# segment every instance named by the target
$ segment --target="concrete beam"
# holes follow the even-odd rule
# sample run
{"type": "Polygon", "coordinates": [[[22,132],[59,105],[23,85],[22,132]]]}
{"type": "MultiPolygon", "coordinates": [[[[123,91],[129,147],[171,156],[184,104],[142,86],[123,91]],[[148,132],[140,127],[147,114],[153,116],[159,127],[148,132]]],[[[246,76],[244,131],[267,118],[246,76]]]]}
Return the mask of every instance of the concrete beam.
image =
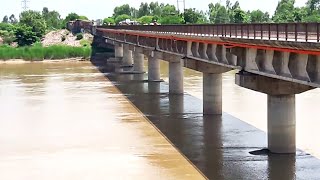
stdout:
{"type": "Polygon", "coordinates": [[[185,61],[184,66],[190,69],[201,72],[206,73],[212,73],[216,74],[220,73],[224,73],[233,70],[230,68],[218,65],[213,64],[208,61],[202,60],[193,59],[189,58],[185,58],[185,61]]]}
{"type": "Polygon", "coordinates": [[[236,84],[242,87],[246,88],[271,95],[282,95],[297,94],[310,90],[315,88],[313,87],[296,83],[277,79],[267,77],[259,75],[249,73],[245,72],[241,72],[236,74],[236,84]]]}

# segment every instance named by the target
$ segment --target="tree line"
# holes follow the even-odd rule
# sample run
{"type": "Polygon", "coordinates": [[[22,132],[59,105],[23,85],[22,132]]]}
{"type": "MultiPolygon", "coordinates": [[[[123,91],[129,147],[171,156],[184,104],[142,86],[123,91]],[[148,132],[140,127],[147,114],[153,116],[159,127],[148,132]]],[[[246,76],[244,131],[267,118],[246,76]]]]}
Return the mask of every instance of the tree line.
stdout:
{"type": "Polygon", "coordinates": [[[71,13],[67,15],[67,17],[63,19],[60,14],[56,11],[51,11],[45,6],[41,12],[30,10],[22,12],[19,16],[19,21],[14,15],[8,16],[4,16],[2,22],[0,25],[0,35],[3,39],[3,43],[9,45],[16,41],[19,46],[33,45],[35,42],[39,42],[46,32],[53,30],[65,28],[67,22],[72,21],[77,19],[88,20],[87,16],[81,16],[75,13],[71,13]]]}
{"type": "MultiPolygon", "coordinates": [[[[206,12],[198,10],[194,8],[185,9],[183,13],[179,12],[174,5],[155,2],[147,3],[141,3],[138,9],[126,4],[114,8],[113,15],[103,20],[103,24],[117,24],[121,21],[128,19],[136,20],[142,24],[148,24],[154,21],[156,21],[162,24],[192,24],[215,23],[266,23],[273,22],[277,23],[282,22],[320,22],[320,0],[308,0],[304,7],[294,7],[295,0],[280,0],[276,8],[273,17],[267,12],[259,10],[246,11],[242,9],[239,2],[237,1],[233,4],[230,0],[226,0],[225,4],[219,3],[210,3],[206,12]]],[[[51,11],[46,7],[40,12],[31,10],[22,12],[19,16],[19,20],[13,15],[3,17],[2,23],[0,23],[0,34],[5,44],[10,44],[15,41],[20,46],[30,45],[41,40],[45,33],[52,30],[65,28],[67,22],[72,21],[77,19],[88,20],[87,16],[82,16],[75,13],[68,14],[66,18],[62,18],[58,11],[51,11]]]]}
{"type": "Polygon", "coordinates": [[[128,4],[125,4],[114,9],[113,16],[103,19],[103,24],[116,24],[126,19],[132,19],[144,24],[148,24],[154,21],[156,21],[162,24],[188,24],[211,23],[264,23],[273,22],[277,23],[286,22],[320,22],[320,0],[308,0],[304,7],[294,7],[295,0],[280,0],[276,8],[273,16],[266,12],[259,10],[246,11],[242,9],[239,2],[237,1],[233,4],[230,0],[226,0],[225,5],[220,3],[210,3],[206,12],[197,10],[194,8],[185,9],[183,13],[180,13],[173,5],[155,2],[147,3],[141,3],[138,9],[132,7],[128,4]]]}

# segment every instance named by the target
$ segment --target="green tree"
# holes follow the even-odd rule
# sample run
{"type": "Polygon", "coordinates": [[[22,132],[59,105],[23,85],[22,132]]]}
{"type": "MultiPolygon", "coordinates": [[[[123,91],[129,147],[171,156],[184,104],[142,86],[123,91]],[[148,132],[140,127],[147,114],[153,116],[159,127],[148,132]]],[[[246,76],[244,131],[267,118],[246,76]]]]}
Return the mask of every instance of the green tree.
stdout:
{"type": "Polygon", "coordinates": [[[273,17],[272,18],[273,21],[278,23],[281,22],[295,22],[295,21],[294,13],[295,7],[294,8],[295,0],[281,0],[278,4],[273,17]]]}
{"type": "Polygon", "coordinates": [[[150,15],[150,11],[149,4],[147,3],[142,3],[141,2],[140,7],[138,11],[138,16],[139,18],[143,16],[147,16],[150,15]]]}
{"type": "Polygon", "coordinates": [[[41,38],[45,34],[47,26],[46,27],[46,23],[44,19],[40,13],[40,12],[29,10],[30,11],[25,11],[20,14],[20,23],[25,25],[31,27],[33,32],[35,33],[37,37],[41,38]]]}
{"type": "Polygon", "coordinates": [[[77,19],[79,19],[80,16],[78,14],[74,13],[70,13],[66,16],[65,21],[66,22],[73,21],[77,19]]]}
{"type": "Polygon", "coordinates": [[[124,5],[117,7],[115,7],[113,16],[116,18],[117,17],[125,14],[129,16],[133,15],[131,13],[131,6],[130,8],[129,4],[124,4],[124,5]]]}
{"type": "Polygon", "coordinates": [[[17,24],[18,22],[18,21],[13,13],[9,18],[9,22],[12,24],[17,24]]]}
{"type": "Polygon", "coordinates": [[[89,20],[86,16],[80,15],[78,19],[81,20],[89,20]]]}
{"type": "Polygon", "coordinates": [[[5,44],[9,44],[8,45],[12,44],[12,42],[14,42],[16,38],[15,39],[15,35],[13,31],[6,31],[0,30],[0,37],[4,38],[3,39],[3,43],[5,44]]]}
{"type": "Polygon", "coordinates": [[[130,16],[126,14],[122,14],[124,15],[120,15],[115,18],[115,23],[118,24],[118,23],[127,19],[130,19],[130,16]]]}
{"type": "Polygon", "coordinates": [[[189,8],[191,9],[186,9],[183,14],[184,15],[184,19],[185,23],[197,24],[206,23],[207,21],[205,14],[201,11],[200,12],[198,11],[194,8],[189,8]]]}
{"type": "Polygon", "coordinates": [[[153,22],[154,18],[154,16],[143,16],[139,18],[138,21],[139,23],[144,24],[151,24],[149,23],[153,22]]]}
{"type": "Polygon", "coordinates": [[[108,24],[114,25],[115,23],[115,19],[111,17],[110,17],[103,19],[103,24],[106,25],[110,25],[108,24]]]}
{"type": "Polygon", "coordinates": [[[56,11],[49,11],[48,8],[44,7],[42,13],[42,15],[46,22],[48,29],[57,29],[61,28],[62,22],[62,20],[60,14],[56,11]]]}
{"type": "Polygon", "coordinates": [[[175,6],[173,5],[166,4],[166,6],[165,4],[162,8],[161,6],[161,12],[162,16],[173,15],[177,15],[178,13],[178,11],[177,11],[175,6]]]}
{"type": "Polygon", "coordinates": [[[184,22],[183,18],[178,15],[169,15],[161,17],[160,16],[159,22],[162,24],[183,24],[184,22]]]}
{"type": "Polygon", "coordinates": [[[13,32],[15,30],[15,26],[11,24],[7,23],[0,23],[0,30],[4,31],[13,32]]]}
{"type": "Polygon", "coordinates": [[[39,41],[39,37],[37,36],[36,32],[33,31],[32,27],[28,26],[24,24],[22,24],[17,26],[15,32],[16,42],[17,42],[19,46],[26,46],[31,45],[38,41],[39,41]]]}
{"type": "Polygon", "coordinates": [[[9,23],[9,19],[7,15],[3,17],[2,23],[9,23]]]}
{"type": "Polygon", "coordinates": [[[245,12],[239,8],[237,10],[236,8],[233,12],[233,22],[236,23],[247,23],[249,21],[249,17],[246,12],[245,12]]]}
{"type": "Polygon", "coordinates": [[[229,22],[229,18],[228,13],[226,7],[222,5],[219,3],[214,4],[210,3],[209,6],[209,18],[210,22],[215,23],[227,23],[229,22]]]}
{"type": "Polygon", "coordinates": [[[161,9],[158,2],[151,2],[149,5],[150,13],[153,15],[157,15],[158,17],[161,13],[161,9]]]}
{"type": "Polygon", "coordinates": [[[250,11],[250,16],[252,24],[253,23],[258,23],[269,22],[269,14],[267,12],[265,13],[260,10],[255,10],[251,12],[250,11]]]}

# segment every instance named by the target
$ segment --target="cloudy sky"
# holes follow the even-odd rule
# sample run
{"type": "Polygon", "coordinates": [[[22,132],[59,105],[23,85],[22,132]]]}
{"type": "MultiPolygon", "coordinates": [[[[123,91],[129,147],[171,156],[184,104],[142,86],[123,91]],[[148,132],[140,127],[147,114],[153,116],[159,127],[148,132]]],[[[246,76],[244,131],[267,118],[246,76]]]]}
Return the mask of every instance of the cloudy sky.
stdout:
{"type": "MultiPolygon", "coordinates": [[[[152,0],[88,0],[29,0],[29,9],[41,11],[43,7],[47,7],[51,10],[55,10],[59,12],[64,17],[71,12],[75,12],[81,15],[86,15],[90,19],[99,19],[107,17],[112,15],[114,7],[124,4],[128,3],[129,5],[138,8],[141,2],[152,2],[152,0]]],[[[246,10],[250,10],[259,9],[265,11],[267,11],[271,14],[273,14],[279,0],[239,0],[241,8],[246,10]]],[[[10,16],[12,14],[18,15],[22,9],[22,5],[21,0],[0,0],[0,20],[2,20],[2,17],[6,15],[10,16]]],[[[195,8],[201,10],[208,11],[208,3],[213,3],[220,2],[224,3],[226,0],[186,0],[186,8],[195,8]]],[[[174,0],[158,0],[158,2],[168,3],[176,5],[178,1],[174,0]]],[[[307,0],[296,0],[296,6],[301,6],[305,4],[307,0]]],[[[237,0],[231,0],[231,2],[235,2],[237,0]]]]}

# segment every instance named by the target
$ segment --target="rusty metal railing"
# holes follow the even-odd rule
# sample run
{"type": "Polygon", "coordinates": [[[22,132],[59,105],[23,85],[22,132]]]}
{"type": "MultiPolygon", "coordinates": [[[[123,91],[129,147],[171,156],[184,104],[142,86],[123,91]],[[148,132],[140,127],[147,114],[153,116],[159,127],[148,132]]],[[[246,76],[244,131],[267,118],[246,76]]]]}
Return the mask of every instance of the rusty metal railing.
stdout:
{"type": "Polygon", "coordinates": [[[97,28],[117,29],[152,32],[155,33],[165,33],[178,35],[218,37],[234,38],[251,39],[271,40],[284,41],[309,42],[320,42],[320,23],[264,23],[262,24],[212,24],[190,25],[135,25],[107,26],[100,26],[97,28]]]}

